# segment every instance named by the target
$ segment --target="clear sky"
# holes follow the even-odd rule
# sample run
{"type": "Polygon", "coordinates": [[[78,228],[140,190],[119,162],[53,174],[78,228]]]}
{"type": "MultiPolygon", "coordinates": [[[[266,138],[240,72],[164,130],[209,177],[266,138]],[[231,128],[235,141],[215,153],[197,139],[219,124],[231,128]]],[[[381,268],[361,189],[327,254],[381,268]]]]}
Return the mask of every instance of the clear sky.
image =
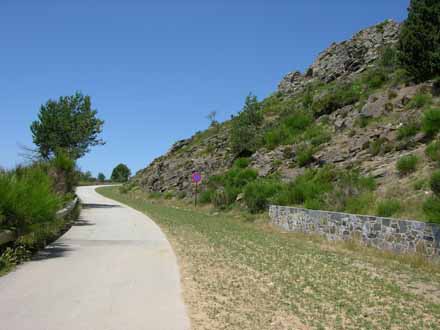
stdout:
{"type": "Polygon", "coordinates": [[[80,167],[96,174],[101,171],[108,175],[116,164],[123,161],[135,172],[169,149],[172,143],[208,126],[207,114],[215,109],[221,121],[240,110],[246,95],[251,91],[261,99],[275,91],[277,84],[285,74],[295,69],[303,70],[311,64],[318,53],[335,41],[345,40],[361,29],[390,18],[401,21],[405,18],[409,0],[219,0],[161,0],[153,1],[77,0],[73,1],[49,0],[0,0],[0,166],[10,167],[21,162],[20,145],[33,146],[29,126],[37,116],[40,105],[49,99],[72,94],[78,90],[91,96],[93,105],[105,121],[103,137],[108,144],[97,148],[78,162],[80,167]]]}

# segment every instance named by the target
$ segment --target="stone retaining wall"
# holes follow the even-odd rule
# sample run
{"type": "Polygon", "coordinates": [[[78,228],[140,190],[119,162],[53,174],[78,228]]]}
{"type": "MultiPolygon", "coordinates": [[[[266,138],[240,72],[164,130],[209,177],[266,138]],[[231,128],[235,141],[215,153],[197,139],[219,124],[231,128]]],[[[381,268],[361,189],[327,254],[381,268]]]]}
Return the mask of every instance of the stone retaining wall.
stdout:
{"type": "Polygon", "coordinates": [[[365,216],[333,212],[310,210],[298,208],[278,206],[270,206],[269,212],[272,224],[282,228],[287,231],[291,231],[324,235],[328,240],[345,240],[354,238],[367,245],[385,250],[389,250],[400,253],[421,253],[430,257],[440,257],[440,225],[433,224],[416,221],[401,220],[371,216],[365,216]]]}

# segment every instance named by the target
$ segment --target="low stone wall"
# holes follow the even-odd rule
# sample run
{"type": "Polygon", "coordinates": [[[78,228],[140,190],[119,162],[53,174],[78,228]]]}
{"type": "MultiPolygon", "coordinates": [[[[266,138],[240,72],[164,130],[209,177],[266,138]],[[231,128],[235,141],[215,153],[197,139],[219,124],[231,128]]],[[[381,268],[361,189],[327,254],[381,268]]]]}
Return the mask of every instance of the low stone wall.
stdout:
{"type": "Polygon", "coordinates": [[[269,212],[271,220],[271,223],[287,231],[301,232],[306,233],[313,233],[323,235],[330,240],[341,240],[356,239],[366,245],[375,247],[380,249],[393,251],[400,253],[420,253],[430,257],[440,257],[440,225],[433,224],[416,221],[401,220],[371,216],[365,216],[334,212],[320,211],[289,207],[275,206],[270,206],[269,212]]]}

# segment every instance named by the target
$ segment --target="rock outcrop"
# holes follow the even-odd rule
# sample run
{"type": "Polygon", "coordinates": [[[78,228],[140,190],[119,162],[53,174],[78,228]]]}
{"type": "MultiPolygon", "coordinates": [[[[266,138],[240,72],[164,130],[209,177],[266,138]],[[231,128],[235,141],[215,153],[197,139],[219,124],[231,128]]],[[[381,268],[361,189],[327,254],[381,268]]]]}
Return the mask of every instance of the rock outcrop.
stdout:
{"type": "Polygon", "coordinates": [[[352,76],[361,72],[368,68],[380,55],[382,50],[387,46],[397,43],[401,24],[388,20],[380,24],[366,29],[359,32],[350,40],[339,43],[333,43],[330,47],[320,54],[304,75],[297,71],[292,72],[286,75],[280,83],[278,87],[278,91],[284,94],[294,94],[303,91],[306,86],[310,83],[318,80],[327,83],[335,80],[348,79],[352,76]]]}
{"type": "MultiPolygon", "coordinates": [[[[378,90],[366,100],[342,107],[317,119],[331,129],[331,141],[321,146],[313,156],[313,160],[309,166],[314,167],[330,164],[345,168],[356,166],[363,172],[384,180],[395,174],[395,162],[406,152],[405,148],[410,145],[416,148],[423,139],[423,134],[419,134],[408,140],[400,141],[397,137],[398,128],[412,117],[420,116],[419,110],[410,111],[405,106],[420,88],[430,88],[429,84],[415,86],[396,86],[389,90],[378,90]],[[392,120],[385,123],[379,120],[383,117],[392,115],[392,120]],[[363,127],[362,121],[371,123],[363,127]]],[[[217,174],[223,173],[231,167],[234,161],[234,157],[229,148],[229,130],[230,124],[226,123],[197,134],[189,139],[176,142],[166,154],[156,159],[146,168],[137,173],[133,181],[144,190],[162,192],[168,191],[181,192],[188,196],[193,192],[191,177],[192,171],[200,171],[205,178],[217,174]]],[[[279,85],[279,92],[287,96],[292,96],[302,91],[311,82],[321,81],[326,83],[337,80],[348,81],[370,67],[379,57],[386,46],[396,44],[401,26],[392,20],[385,22],[361,31],[348,41],[333,44],[320,55],[305,75],[298,72],[289,73],[279,85]]],[[[288,145],[269,150],[262,148],[250,156],[250,166],[258,171],[259,175],[263,177],[276,173],[284,180],[291,180],[304,172],[304,168],[297,165],[295,160],[297,145],[288,145]]],[[[274,124],[277,119],[276,115],[266,119],[269,125],[274,124]]]]}

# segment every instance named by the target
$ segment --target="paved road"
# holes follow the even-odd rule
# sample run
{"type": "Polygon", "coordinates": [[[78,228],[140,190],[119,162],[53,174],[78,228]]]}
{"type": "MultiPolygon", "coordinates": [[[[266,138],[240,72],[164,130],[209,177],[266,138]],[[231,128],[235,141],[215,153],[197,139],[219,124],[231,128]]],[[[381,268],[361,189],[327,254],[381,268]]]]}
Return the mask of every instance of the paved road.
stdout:
{"type": "Polygon", "coordinates": [[[25,263],[12,273],[0,278],[0,329],[9,330],[177,330],[189,329],[189,323],[181,296],[179,274],[174,253],[162,232],[148,217],[132,209],[97,194],[93,187],[80,187],[77,192],[84,204],[80,219],[67,233],[39,254],[35,260],[25,263]]]}

